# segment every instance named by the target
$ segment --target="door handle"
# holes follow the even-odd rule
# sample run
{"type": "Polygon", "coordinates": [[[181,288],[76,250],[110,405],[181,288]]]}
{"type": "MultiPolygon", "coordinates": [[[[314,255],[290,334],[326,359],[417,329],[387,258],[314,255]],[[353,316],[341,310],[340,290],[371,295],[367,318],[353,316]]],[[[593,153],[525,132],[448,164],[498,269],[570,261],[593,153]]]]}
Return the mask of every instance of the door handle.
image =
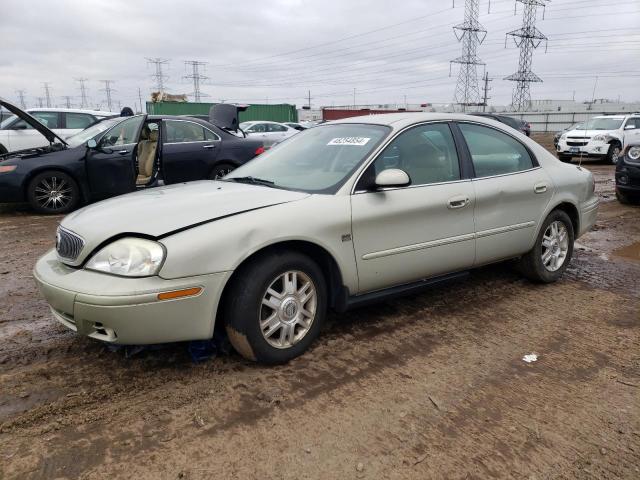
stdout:
{"type": "Polygon", "coordinates": [[[204,145],[203,148],[206,149],[214,149],[216,146],[213,144],[209,144],[211,145],[204,145]]]}
{"type": "Polygon", "coordinates": [[[124,155],[130,153],[130,151],[129,151],[125,149],[126,150],[121,150],[116,152],[120,155],[124,155]]]}
{"type": "Polygon", "coordinates": [[[470,202],[469,198],[465,196],[455,196],[457,197],[453,197],[448,200],[448,208],[451,209],[456,209],[466,207],[470,202]]]}
{"type": "Polygon", "coordinates": [[[535,185],[534,186],[534,192],[537,194],[545,193],[547,190],[547,184],[543,183],[539,183],[535,185]]]}

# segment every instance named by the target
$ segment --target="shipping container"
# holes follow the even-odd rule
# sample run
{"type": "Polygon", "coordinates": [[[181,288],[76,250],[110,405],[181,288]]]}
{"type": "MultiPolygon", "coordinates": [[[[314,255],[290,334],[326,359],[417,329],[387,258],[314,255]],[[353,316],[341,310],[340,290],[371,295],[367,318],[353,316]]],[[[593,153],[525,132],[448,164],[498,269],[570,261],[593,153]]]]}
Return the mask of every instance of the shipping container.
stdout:
{"type": "Polygon", "coordinates": [[[396,113],[403,113],[409,111],[404,109],[393,109],[375,110],[366,108],[362,109],[350,109],[328,108],[322,108],[322,120],[328,121],[359,116],[379,114],[396,113]]]}
{"type": "MultiPolygon", "coordinates": [[[[240,112],[239,121],[242,122],[256,120],[265,120],[279,122],[297,122],[298,118],[296,106],[288,104],[250,104],[245,112],[240,112]]],[[[208,115],[210,108],[215,103],[171,102],[147,102],[146,106],[148,114],[153,115],[208,115]]]]}

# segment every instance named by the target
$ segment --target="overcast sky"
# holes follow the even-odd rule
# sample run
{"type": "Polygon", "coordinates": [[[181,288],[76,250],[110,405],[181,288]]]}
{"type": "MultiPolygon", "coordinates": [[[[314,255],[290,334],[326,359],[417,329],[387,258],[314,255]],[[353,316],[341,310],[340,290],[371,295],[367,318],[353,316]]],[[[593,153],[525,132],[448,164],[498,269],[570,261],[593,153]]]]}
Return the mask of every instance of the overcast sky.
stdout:
{"type": "MultiPolygon", "coordinates": [[[[332,0],[312,1],[288,0],[227,2],[223,1],[107,0],[81,1],[1,0],[0,23],[0,96],[17,100],[16,90],[25,90],[27,106],[37,106],[37,97],[44,97],[43,82],[49,82],[54,105],[65,106],[63,96],[72,96],[71,103],[79,104],[79,85],[75,78],[85,77],[92,107],[106,107],[103,79],[113,80],[114,111],[120,105],[138,106],[138,87],[145,101],[154,87],[152,71],[144,57],[159,57],[171,60],[165,67],[167,92],[192,93],[193,85],[185,77],[185,59],[209,62],[203,72],[210,78],[201,85],[207,101],[304,104],[310,89],[313,106],[352,104],[354,87],[357,104],[405,103],[445,103],[453,100],[457,69],[449,76],[449,61],[462,53],[451,27],[463,21],[464,0],[434,0],[332,0]]],[[[640,0],[552,0],[547,7],[544,20],[540,9],[537,26],[549,38],[547,53],[543,43],[534,54],[533,69],[545,82],[532,85],[532,98],[591,100],[598,75],[595,97],[640,101],[640,0]]],[[[514,0],[491,0],[480,0],[480,21],[489,33],[477,52],[493,79],[490,104],[504,105],[510,103],[513,83],[501,79],[517,70],[518,51],[510,40],[505,50],[505,33],[520,28],[522,7],[514,17],[514,0]]]]}

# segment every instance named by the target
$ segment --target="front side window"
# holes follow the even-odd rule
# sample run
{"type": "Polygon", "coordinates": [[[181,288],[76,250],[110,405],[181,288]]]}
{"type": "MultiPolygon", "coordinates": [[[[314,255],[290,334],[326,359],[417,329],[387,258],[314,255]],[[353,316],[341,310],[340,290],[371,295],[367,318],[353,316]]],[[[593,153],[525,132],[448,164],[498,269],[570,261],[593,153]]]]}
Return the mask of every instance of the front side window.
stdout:
{"type": "Polygon", "coordinates": [[[285,142],[279,144],[240,167],[236,169],[225,177],[225,181],[251,181],[259,178],[274,187],[316,193],[335,193],[379,144],[389,135],[390,127],[367,124],[330,124],[306,130],[291,137],[285,142]]]}
{"type": "Polygon", "coordinates": [[[412,185],[422,185],[460,180],[460,170],[458,157],[453,137],[448,125],[443,123],[417,126],[402,133],[390,143],[372,165],[373,172],[367,172],[369,179],[373,179],[383,170],[395,168],[403,170],[409,175],[412,185]]]}
{"type": "MultiPolygon", "coordinates": [[[[44,125],[50,129],[56,129],[60,128],[58,118],[58,112],[45,112],[39,111],[37,112],[28,112],[44,125]]],[[[14,130],[19,130],[32,129],[32,127],[23,120],[19,120],[19,121],[11,125],[10,128],[14,130]]]]}
{"type": "Polygon", "coordinates": [[[512,173],[533,168],[533,161],[527,149],[521,143],[510,136],[496,129],[474,124],[463,123],[459,125],[468,146],[477,178],[512,173]]]}
{"type": "Polygon", "coordinates": [[[197,142],[205,141],[205,129],[200,125],[192,122],[167,120],[165,123],[166,124],[167,138],[166,143],[174,143],[197,142]]]}
{"type": "Polygon", "coordinates": [[[95,121],[94,117],[88,114],[76,113],[65,113],[66,123],[66,129],[83,129],[95,121]]]}
{"type": "Polygon", "coordinates": [[[635,118],[631,118],[626,122],[625,126],[625,129],[636,129],[640,128],[640,117],[633,117],[635,118]]]}
{"type": "Polygon", "coordinates": [[[277,124],[268,124],[268,130],[271,132],[285,132],[287,131],[287,127],[277,124]]]}
{"type": "Polygon", "coordinates": [[[144,116],[140,116],[132,117],[119,123],[108,131],[102,138],[100,142],[100,147],[118,146],[132,144],[137,142],[137,137],[141,124],[144,120],[144,116]]]}
{"type": "Polygon", "coordinates": [[[265,124],[259,123],[257,124],[252,125],[245,131],[252,133],[263,133],[267,132],[267,129],[265,124]]]}

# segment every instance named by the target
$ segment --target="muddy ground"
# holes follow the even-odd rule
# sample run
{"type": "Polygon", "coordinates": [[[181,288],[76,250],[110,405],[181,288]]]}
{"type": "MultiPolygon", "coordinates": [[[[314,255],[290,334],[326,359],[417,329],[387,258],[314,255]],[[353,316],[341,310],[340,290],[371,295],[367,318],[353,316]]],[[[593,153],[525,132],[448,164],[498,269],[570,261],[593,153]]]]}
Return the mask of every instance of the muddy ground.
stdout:
{"type": "Polygon", "coordinates": [[[51,247],[58,218],[37,216],[22,207],[2,207],[0,214],[0,479],[79,478],[195,479],[490,478],[542,479],[551,478],[640,479],[640,207],[621,206],[613,197],[613,168],[589,163],[603,201],[595,229],[581,238],[566,276],[555,285],[534,285],[520,278],[507,263],[474,271],[467,279],[420,294],[334,317],[309,353],[282,367],[269,368],[249,363],[232,353],[195,365],[182,344],[126,357],[123,352],[111,352],[98,342],[78,337],[53,321],[29,274],[36,258],[51,247]],[[526,364],[521,357],[534,352],[539,361],[526,364]]]}

